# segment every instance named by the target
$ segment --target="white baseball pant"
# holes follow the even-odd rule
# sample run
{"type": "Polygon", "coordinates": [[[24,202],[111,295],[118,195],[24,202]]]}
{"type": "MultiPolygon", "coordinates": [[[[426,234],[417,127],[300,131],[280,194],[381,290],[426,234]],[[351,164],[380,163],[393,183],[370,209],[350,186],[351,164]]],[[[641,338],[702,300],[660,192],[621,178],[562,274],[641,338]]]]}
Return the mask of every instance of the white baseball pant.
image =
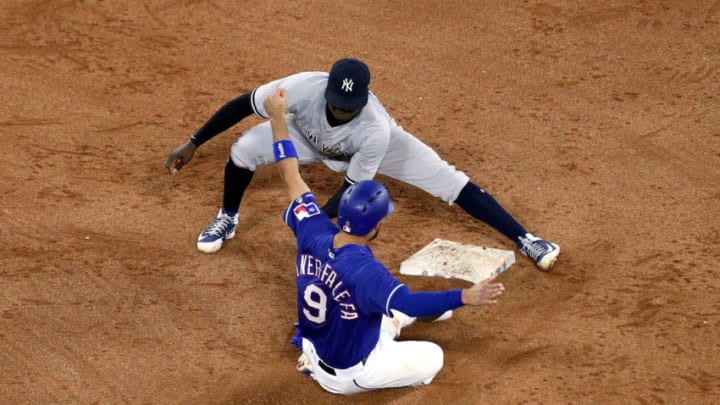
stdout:
{"type": "MultiPolygon", "coordinates": [[[[379,173],[419,188],[434,196],[452,204],[469,180],[468,176],[443,160],[434,150],[394,123],[391,127],[391,136],[388,148],[378,169],[379,173]]],[[[264,122],[245,131],[231,147],[231,158],[236,166],[255,171],[260,166],[275,162],[272,147],[273,140],[270,123],[264,122]]],[[[350,163],[346,161],[331,159],[317,151],[304,136],[292,116],[288,115],[287,121],[289,136],[293,142],[298,154],[298,160],[301,165],[310,163],[321,162],[335,172],[346,172],[350,163]]],[[[352,179],[358,181],[365,179],[352,179]]]]}
{"type": "Polygon", "coordinates": [[[325,364],[320,364],[322,360],[318,356],[312,342],[307,339],[302,340],[303,352],[312,366],[312,372],[311,376],[322,388],[332,393],[350,395],[380,389],[414,386],[430,384],[434,378],[443,366],[443,351],[437,344],[425,341],[396,341],[401,328],[411,323],[415,319],[393,310],[395,318],[383,317],[380,336],[377,344],[365,361],[346,369],[334,369],[325,364]]]}

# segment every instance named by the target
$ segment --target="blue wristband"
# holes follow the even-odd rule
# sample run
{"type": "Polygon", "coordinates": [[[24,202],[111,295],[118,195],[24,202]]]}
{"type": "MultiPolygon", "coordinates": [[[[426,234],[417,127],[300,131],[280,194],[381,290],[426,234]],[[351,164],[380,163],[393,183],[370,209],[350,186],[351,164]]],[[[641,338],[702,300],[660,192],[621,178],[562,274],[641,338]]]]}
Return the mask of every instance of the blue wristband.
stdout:
{"type": "Polygon", "coordinates": [[[278,162],[284,159],[289,158],[298,158],[297,152],[292,141],[290,140],[282,140],[273,143],[273,150],[274,154],[275,162],[278,162]]]}

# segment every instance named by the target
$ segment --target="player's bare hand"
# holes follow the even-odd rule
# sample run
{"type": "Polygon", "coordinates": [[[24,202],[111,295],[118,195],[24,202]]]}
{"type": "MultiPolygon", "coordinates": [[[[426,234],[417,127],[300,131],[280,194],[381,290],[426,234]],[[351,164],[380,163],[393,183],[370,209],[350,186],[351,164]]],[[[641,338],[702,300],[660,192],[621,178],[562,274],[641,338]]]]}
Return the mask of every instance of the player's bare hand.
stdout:
{"type": "Polygon", "coordinates": [[[472,288],[463,289],[462,294],[462,302],[466,305],[492,305],[497,303],[500,296],[504,293],[505,289],[502,283],[495,283],[493,277],[492,279],[488,279],[476,284],[472,288]]]}
{"type": "Polygon", "coordinates": [[[173,175],[177,173],[183,166],[191,160],[197,147],[190,141],[186,142],[172,151],[169,154],[165,164],[165,168],[173,175]]]}
{"type": "Polygon", "coordinates": [[[270,118],[278,118],[283,117],[287,109],[287,91],[282,88],[277,88],[264,100],[263,105],[270,118]]]}

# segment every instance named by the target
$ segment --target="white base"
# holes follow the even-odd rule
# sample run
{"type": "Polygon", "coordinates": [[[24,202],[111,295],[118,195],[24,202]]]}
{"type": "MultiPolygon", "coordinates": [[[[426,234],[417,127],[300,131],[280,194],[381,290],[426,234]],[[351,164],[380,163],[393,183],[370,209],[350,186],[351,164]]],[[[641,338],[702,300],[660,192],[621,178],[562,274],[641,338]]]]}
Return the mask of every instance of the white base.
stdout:
{"type": "Polygon", "coordinates": [[[400,273],[405,275],[428,276],[435,276],[449,278],[459,278],[473,283],[477,283],[496,276],[508,269],[515,261],[515,255],[513,251],[470,245],[437,238],[400,264],[400,273]]]}

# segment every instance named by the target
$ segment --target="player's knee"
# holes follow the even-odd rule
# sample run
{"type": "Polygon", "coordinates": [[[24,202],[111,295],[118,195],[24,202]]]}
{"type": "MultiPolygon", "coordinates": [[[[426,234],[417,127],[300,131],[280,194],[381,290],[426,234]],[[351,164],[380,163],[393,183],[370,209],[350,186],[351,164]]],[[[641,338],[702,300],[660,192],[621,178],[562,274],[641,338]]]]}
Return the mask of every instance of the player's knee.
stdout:
{"type": "Polygon", "coordinates": [[[234,145],[230,154],[230,159],[235,166],[239,168],[255,171],[257,167],[266,163],[267,162],[258,161],[258,156],[252,156],[248,151],[237,148],[234,145]]]}
{"type": "Polygon", "coordinates": [[[444,364],[444,354],[442,348],[438,345],[434,343],[431,343],[432,347],[429,351],[430,355],[430,363],[434,372],[434,375],[438,373],[442,368],[444,364]]]}
{"type": "Polygon", "coordinates": [[[231,153],[228,163],[235,167],[237,169],[247,169],[254,170],[247,167],[249,166],[245,164],[242,159],[239,159],[235,154],[231,153]]]}
{"type": "Polygon", "coordinates": [[[258,137],[250,134],[248,130],[231,146],[230,155],[232,162],[238,167],[254,171],[260,166],[274,162],[274,158],[272,152],[272,146],[264,144],[262,139],[257,139],[258,137]]]}
{"type": "Polygon", "coordinates": [[[421,384],[430,384],[435,377],[440,371],[444,364],[444,354],[442,348],[435,343],[427,342],[428,346],[424,352],[425,356],[425,365],[426,375],[421,384]]]}

